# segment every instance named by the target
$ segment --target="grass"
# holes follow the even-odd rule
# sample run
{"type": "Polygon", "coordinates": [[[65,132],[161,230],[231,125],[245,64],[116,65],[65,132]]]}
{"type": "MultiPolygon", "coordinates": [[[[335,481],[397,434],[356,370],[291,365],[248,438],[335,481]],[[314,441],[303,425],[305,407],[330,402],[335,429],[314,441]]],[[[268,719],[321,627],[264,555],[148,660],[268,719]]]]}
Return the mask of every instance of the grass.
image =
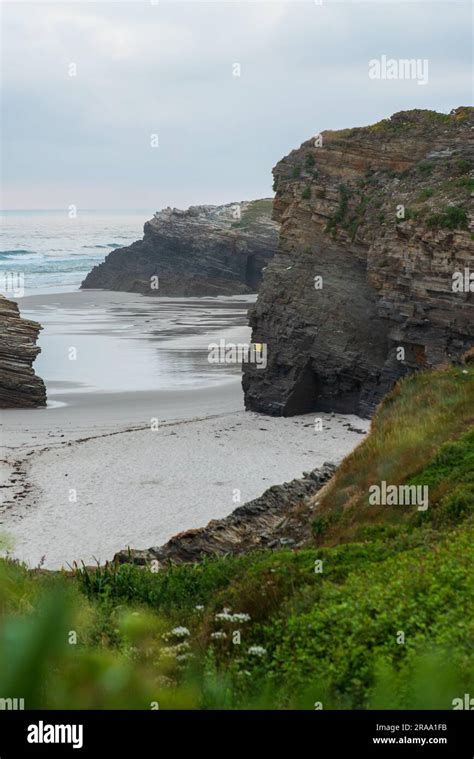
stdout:
{"type": "Polygon", "coordinates": [[[421,201],[428,199],[434,195],[434,190],[431,188],[425,188],[420,192],[419,199],[421,201]]]}
{"type": "Polygon", "coordinates": [[[247,229],[252,227],[263,215],[271,219],[273,201],[270,199],[263,199],[261,200],[251,201],[246,208],[242,211],[240,220],[232,223],[232,227],[235,228],[247,229]]]}
{"type": "Polygon", "coordinates": [[[82,568],[77,571],[76,576],[89,598],[99,597],[115,602],[120,601],[144,604],[173,618],[178,618],[180,614],[192,612],[196,605],[207,604],[220,589],[227,587],[231,579],[244,572],[249,563],[248,556],[224,557],[220,559],[207,559],[198,565],[188,564],[176,565],[170,564],[166,572],[152,573],[131,564],[117,565],[111,564],[95,569],[82,568]]]}
{"type": "MultiPolygon", "coordinates": [[[[385,132],[386,130],[397,132],[412,128],[411,123],[407,120],[394,120],[390,118],[386,118],[366,128],[371,132],[385,132]]],[[[421,122],[425,122],[427,124],[449,124],[452,118],[449,114],[445,114],[430,110],[418,109],[413,109],[412,114],[416,113],[421,122]]]]}
{"type": "Polygon", "coordinates": [[[462,208],[458,206],[447,206],[445,209],[437,213],[431,214],[426,220],[427,226],[431,228],[445,228],[453,230],[456,229],[468,229],[468,221],[466,211],[462,208]]]}
{"type": "MultiPolygon", "coordinates": [[[[336,513],[340,516],[327,532],[327,539],[332,532],[333,540],[349,539],[352,532],[365,522],[369,523],[378,518],[386,507],[368,506],[368,492],[370,486],[383,480],[395,484],[402,484],[419,474],[431,463],[437,450],[446,442],[460,437],[467,432],[474,421],[474,369],[467,365],[411,375],[398,383],[394,390],[384,399],[372,423],[371,434],[344,461],[320,498],[319,518],[336,513]]],[[[384,512],[384,518],[396,521],[409,516],[401,516],[399,511],[384,512]]]]}

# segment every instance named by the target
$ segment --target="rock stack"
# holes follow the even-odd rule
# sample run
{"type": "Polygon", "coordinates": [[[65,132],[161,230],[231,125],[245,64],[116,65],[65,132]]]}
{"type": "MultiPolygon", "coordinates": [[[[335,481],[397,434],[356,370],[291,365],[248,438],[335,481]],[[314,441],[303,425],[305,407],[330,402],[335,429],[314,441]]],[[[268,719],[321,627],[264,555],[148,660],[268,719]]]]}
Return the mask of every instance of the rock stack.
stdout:
{"type": "Polygon", "coordinates": [[[46,390],[42,379],[36,375],[32,367],[34,361],[41,349],[35,344],[41,327],[37,322],[21,318],[17,304],[0,295],[0,408],[20,408],[46,406],[46,390]]]}

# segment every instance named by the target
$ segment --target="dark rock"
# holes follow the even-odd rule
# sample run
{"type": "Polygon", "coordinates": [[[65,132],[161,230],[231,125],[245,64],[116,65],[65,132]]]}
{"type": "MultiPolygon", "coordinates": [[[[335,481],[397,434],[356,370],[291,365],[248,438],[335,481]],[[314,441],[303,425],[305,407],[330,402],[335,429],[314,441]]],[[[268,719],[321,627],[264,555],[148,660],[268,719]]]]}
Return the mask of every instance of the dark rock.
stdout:
{"type": "Polygon", "coordinates": [[[208,296],[256,293],[262,277],[262,270],[274,255],[278,240],[278,226],[271,218],[272,200],[265,199],[219,206],[193,206],[185,211],[168,208],[155,214],[153,219],[145,223],[143,239],[129,246],[112,251],[103,263],[94,267],[80,287],[127,291],[159,296],[208,296]]]}

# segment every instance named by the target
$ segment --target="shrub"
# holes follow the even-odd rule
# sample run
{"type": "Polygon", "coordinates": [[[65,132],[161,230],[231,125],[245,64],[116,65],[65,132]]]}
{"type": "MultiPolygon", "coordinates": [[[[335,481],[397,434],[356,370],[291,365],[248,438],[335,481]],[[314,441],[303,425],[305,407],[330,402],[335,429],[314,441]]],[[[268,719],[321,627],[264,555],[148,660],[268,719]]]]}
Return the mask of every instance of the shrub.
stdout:
{"type": "Polygon", "coordinates": [[[464,159],[458,159],[456,163],[457,168],[463,173],[467,173],[471,169],[472,165],[472,162],[468,160],[464,159]]]}
{"type": "Polygon", "coordinates": [[[431,228],[445,228],[453,230],[456,229],[468,229],[468,222],[466,213],[463,208],[455,206],[448,206],[441,212],[430,215],[426,220],[427,226],[431,228]]]}
{"type": "Polygon", "coordinates": [[[348,208],[349,192],[348,188],[344,184],[340,184],[339,189],[339,202],[338,207],[335,213],[329,220],[326,226],[325,231],[335,231],[336,226],[343,221],[346,214],[348,208]]]}

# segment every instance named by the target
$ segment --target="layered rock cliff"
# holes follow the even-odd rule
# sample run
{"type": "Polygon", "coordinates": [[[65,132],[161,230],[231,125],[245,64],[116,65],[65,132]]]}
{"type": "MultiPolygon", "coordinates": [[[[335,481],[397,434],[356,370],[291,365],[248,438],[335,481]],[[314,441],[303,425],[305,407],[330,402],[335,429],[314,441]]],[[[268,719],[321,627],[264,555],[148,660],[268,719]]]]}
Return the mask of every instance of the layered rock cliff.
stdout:
{"type": "Polygon", "coordinates": [[[0,295],[0,408],[29,407],[46,406],[46,390],[42,379],[36,375],[32,367],[34,361],[41,349],[36,344],[37,337],[41,327],[37,322],[27,320],[21,317],[16,303],[0,295]]]}
{"type": "Polygon", "coordinates": [[[168,208],[158,213],[144,225],[144,237],[130,246],[112,251],[103,263],[93,268],[82,284],[82,288],[98,288],[136,292],[151,295],[180,296],[207,296],[240,294],[257,292],[262,276],[262,270],[274,255],[278,241],[278,225],[271,219],[272,201],[267,199],[219,206],[193,206],[184,211],[168,208]]]}
{"type": "Polygon", "coordinates": [[[274,169],[275,191],[273,218],[281,224],[278,253],[267,268],[251,318],[252,342],[267,343],[268,363],[266,370],[251,364],[244,367],[243,386],[247,408],[275,415],[290,415],[316,410],[351,412],[366,416],[400,376],[416,369],[456,360],[474,343],[474,296],[468,285],[469,272],[474,272],[472,196],[474,189],[474,120],[472,108],[458,108],[448,115],[419,110],[402,112],[369,127],[323,132],[286,156],[274,169]]]}

